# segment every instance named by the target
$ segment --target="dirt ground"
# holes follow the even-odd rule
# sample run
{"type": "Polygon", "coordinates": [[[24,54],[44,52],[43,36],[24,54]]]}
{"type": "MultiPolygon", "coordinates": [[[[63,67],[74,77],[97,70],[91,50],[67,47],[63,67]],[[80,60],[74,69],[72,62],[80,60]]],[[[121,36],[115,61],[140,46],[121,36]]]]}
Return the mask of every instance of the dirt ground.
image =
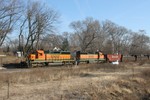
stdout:
{"type": "Polygon", "coordinates": [[[90,64],[86,65],[84,64],[77,66],[52,66],[40,68],[34,68],[26,69],[28,68],[6,69],[0,70],[0,100],[150,100],[150,63],[148,62],[129,62],[127,63],[120,63],[119,65],[105,64],[90,64]]]}

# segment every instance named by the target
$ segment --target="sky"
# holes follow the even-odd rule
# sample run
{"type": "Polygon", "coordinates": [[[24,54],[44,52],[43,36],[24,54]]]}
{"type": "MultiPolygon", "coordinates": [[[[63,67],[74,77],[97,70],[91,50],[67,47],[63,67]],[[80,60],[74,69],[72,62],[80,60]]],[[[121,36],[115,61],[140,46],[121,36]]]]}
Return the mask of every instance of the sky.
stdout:
{"type": "Polygon", "coordinates": [[[44,3],[48,6],[54,9],[59,12],[61,16],[60,19],[60,24],[58,27],[60,33],[64,32],[65,31],[69,32],[73,31],[69,26],[70,23],[74,21],[83,20],[88,17],[91,17],[100,21],[110,20],[111,21],[121,26],[123,26],[127,28],[127,29],[131,29],[132,31],[137,32],[140,30],[145,30],[148,36],[149,35],[150,37],[150,0],[36,0],[44,3]]]}

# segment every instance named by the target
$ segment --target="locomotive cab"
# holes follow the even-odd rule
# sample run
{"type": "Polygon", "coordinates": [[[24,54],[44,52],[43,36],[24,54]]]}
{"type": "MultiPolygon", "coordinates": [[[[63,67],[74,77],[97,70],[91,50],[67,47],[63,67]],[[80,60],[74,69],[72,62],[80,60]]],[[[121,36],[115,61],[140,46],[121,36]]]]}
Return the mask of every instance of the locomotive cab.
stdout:
{"type": "Polygon", "coordinates": [[[40,60],[45,60],[45,54],[43,50],[37,50],[36,54],[36,58],[40,60]]]}
{"type": "Polygon", "coordinates": [[[32,60],[32,61],[37,59],[41,60],[45,60],[45,55],[43,50],[37,50],[36,53],[31,53],[28,58],[30,59],[28,60],[32,60]]]}

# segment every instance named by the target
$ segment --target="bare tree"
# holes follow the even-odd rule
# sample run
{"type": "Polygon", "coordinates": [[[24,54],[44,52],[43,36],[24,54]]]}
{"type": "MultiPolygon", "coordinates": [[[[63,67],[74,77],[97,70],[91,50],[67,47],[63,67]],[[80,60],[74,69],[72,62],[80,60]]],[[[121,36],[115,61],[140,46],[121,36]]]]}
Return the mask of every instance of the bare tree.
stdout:
{"type": "Polygon", "coordinates": [[[117,28],[116,24],[108,20],[107,19],[104,23],[104,32],[108,34],[109,42],[111,39],[112,43],[111,42],[112,46],[112,53],[116,52],[115,51],[115,46],[114,48],[115,44],[115,39],[117,35],[116,32],[116,28],[117,28]]]}
{"type": "Polygon", "coordinates": [[[149,45],[150,41],[149,37],[144,34],[140,32],[136,33],[135,32],[132,36],[132,41],[130,47],[130,54],[135,55],[142,55],[143,53],[143,55],[148,53],[149,52],[146,52],[150,50],[149,45]]]}
{"type": "Polygon", "coordinates": [[[125,28],[121,26],[119,26],[116,24],[108,20],[106,20],[103,24],[103,31],[107,34],[107,38],[105,38],[112,42],[111,45],[112,43],[112,52],[110,53],[115,53],[121,51],[121,47],[123,44],[123,40],[124,42],[126,38],[124,37],[127,36],[129,33],[129,31],[125,28]]]}
{"type": "Polygon", "coordinates": [[[8,53],[9,52],[15,53],[17,51],[19,43],[19,40],[17,39],[11,40],[13,39],[7,39],[7,43],[6,41],[4,45],[3,43],[2,49],[3,47],[3,51],[8,53]],[[8,51],[8,49],[9,49],[9,50],[8,51]]]}
{"type": "Polygon", "coordinates": [[[71,51],[78,50],[80,50],[80,45],[79,47],[80,42],[79,41],[78,36],[79,35],[75,34],[72,33],[69,38],[70,48],[71,51]]]}
{"type": "Polygon", "coordinates": [[[63,36],[61,35],[52,34],[48,34],[42,41],[41,44],[45,50],[53,50],[54,47],[60,48],[61,50],[63,40],[64,40],[63,36]]]}
{"type": "Polygon", "coordinates": [[[21,5],[20,5],[18,0],[0,0],[0,45],[1,47],[7,35],[13,31],[13,26],[14,28],[15,23],[18,19],[19,17],[18,15],[20,12],[21,5]]]}
{"type": "Polygon", "coordinates": [[[118,50],[121,52],[118,52],[123,54],[126,55],[130,54],[130,45],[132,41],[132,37],[133,33],[131,30],[127,30],[127,33],[125,34],[121,37],[120,37],[119,41],[118,50]]]}
{"type": "Polygon", "coordinates": [[[95,39],[97,35],[98,31],[99,33],[99,27],[100,29],[99,21],[97,20],[92,19],[94,18],[86,18],[85,20],[81,21],[72,22],[70,25],[72,29],[73,28],[75,30],[75,34],[78,36],[78,40],[81,51],[88,51],[89,48],[92,43],[95,39]]]}
{"type": "Polygon", "coordinates": [[[55,29],[55,24],[57,24],[59,16],[57,12],[55,10],[48,8],[47,8],[43,5],[38,2],[29,2],[26,8],[25,13],[25,15],[21,18],[23,19],[21,24],[20,27],[20,35],[26,34],[23,33],[27,33],[26,36],[25,37],[26,39],[24,48],[24,52],[29,53],[30,51],[34,49],[38,49],[41,48],[39,44],[40,44],[40,41],[42,41],[42,37],[47,34],[54,32],[56,28],[55,29]]]}

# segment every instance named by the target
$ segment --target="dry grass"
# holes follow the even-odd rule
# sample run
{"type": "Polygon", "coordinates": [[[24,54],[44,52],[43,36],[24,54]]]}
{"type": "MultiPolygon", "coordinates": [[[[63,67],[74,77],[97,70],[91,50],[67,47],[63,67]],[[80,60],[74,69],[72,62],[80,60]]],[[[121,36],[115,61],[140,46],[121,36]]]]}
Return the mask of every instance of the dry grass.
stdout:
{"type": "MultiPolygon", "coordinates": [[[[96,64],[93,64],[89,65],[85,65],[74,67],[60,67],[56,68],[58,67],[48,68],[35,68],[28,70],[30,69],[20,69],[19,71],[11,73],[0,73],[0,81],[5,82],[9,80],[10,82],[15,83],[28,83],[43,82],[50,81],[61,80],[65,80],[63,79],[72,77],[76,76],[85,77],[90,77],[90,75],[91,75],[92,78],[92,75],[93,74],[88,74],[91,72],[97,71],[110,72],[116,72],[121,70],[125,68],[124,66],[120,65],[103,64],[102,65],[96,64]]],[[[94,76],[94,73],[93,75],[94,76]]]]}
{"type": "Polygon", "coordinates": [[[146,70],[145,69],[142,73],[144,77],[150,77],[150,69],[146,70]]]}
{"type": "Polygon", "coordinates": [[[70,67],[54,67],[42,68],[22,69],[18,69],[13,72],[14,71],[1,71],[0,76],[0,99],[7,99],[8,84],[9,82],[10,86],[9,100],[27,100],[25,99],[34,100],[59,100],[57,99],[66,100],[119,100],[130,100],[132,97],[132,100],[148,100],[150,92],[150,84],[149,86],[150,78],[149,80],[150,75],[148,70],[144,71],[140,68],[143,66],[133,66],[134,64],[131,66],[135,67],[139,67],[135,71],[133,76],[132,68],[127,66],[123,63],[119,65],[113,65],[106,63],[108,64],[92,64],[79,66],[75,67],[76,66],[70,67]],[[140,71],[140,76],[139,74],[140,71]]]}

